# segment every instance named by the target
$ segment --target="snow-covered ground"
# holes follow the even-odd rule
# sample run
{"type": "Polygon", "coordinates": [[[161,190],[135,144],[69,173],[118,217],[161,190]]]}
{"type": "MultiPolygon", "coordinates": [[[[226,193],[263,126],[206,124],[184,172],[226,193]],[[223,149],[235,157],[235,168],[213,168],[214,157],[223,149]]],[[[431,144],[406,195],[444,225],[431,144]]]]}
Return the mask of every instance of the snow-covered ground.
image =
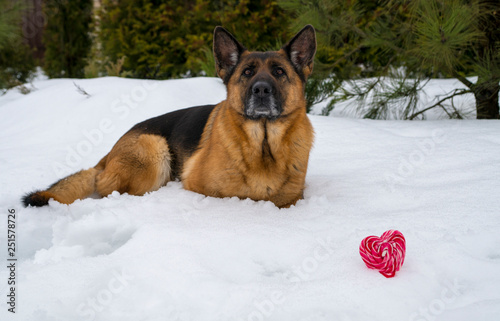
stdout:
{"type": "MultiPolygon", "coordinates": [[[[26,192],[47,186],[71,172],[94,165],[133,124],[153,116],[188,106],[218,102],[225,98],[225,89],[219,80],[212,78],[160,81],[147,81],[113,78],[86,80],[39,80],[34,83],[36,90],[26,96],[12,90],[0,98],[0,286],[0,320],[66,321],[79,320],[255,321],[262,320],[292,321],[351,320],[499,320],[500,313],[500,122],[471,120],[377,121],[332,117],[310,116],[317,136],[310,159],[305,198],[292,208],[279,210],[272,203],[246,200],[209,198],[182,189],[181,182],[172,182],[159,190],[142,197],[114,194],[104,199],[85,199],[68,206],[53,202],[45,208],[21,208],[20,197],[26,192]],[[389,280],[365,266],[358,252],[360,241],[368,235],[380,235],[388,229],[398,229],[405,235],[407,243],[406,261],[395,277],[389,280]],[[16,210],[16,314],[7,312],[10,289],[6,238],[8,209],[16,210]],[[87,92],[89,97],[77,91],[74,83],[87,92]]],[[[443,94],[453,85],[445,80],[428,84],[430,91],[443,87],[443,94]]]]}

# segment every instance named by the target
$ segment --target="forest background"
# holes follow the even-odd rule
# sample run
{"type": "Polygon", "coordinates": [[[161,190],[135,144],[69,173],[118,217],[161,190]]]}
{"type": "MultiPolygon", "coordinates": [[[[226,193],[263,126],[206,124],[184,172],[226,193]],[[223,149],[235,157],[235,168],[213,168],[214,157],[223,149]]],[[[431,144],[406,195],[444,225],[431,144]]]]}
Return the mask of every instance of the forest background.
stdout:
{"type": "Polygon", "coordinates": [[[22,1],[0,0],[0,94],[14,88],[26,93],[30,91],[28,84],[40,69],[50,78],[90,78],[112,76],[146,79],[166,79],[215,75],[211,45],[214,26],[222,25],[250,50],[276,50],[305,24],[312,24],[317,32],[318,47],[313,77],[308,80],[306,91],[308,107],[327,100],[323,113],[329,115],[338,103],[352,101],[364,118],[381,119],[424,119],[426,110],[441,108],[449,118],[464,118],[459,108],[454,107],[453,98],[468,94],[475,98],[477,119],[498,119],[500,82],[500,2],[496,0],[348,0],[283,0],[277,1],[221,0],[217,1],[197,0],[178,1],[166,0],[26,0],[22,1]],[[454,89],[423,108],[418,104],[420,90],[433,78],[455,78],[464,86],[454,89]]]}

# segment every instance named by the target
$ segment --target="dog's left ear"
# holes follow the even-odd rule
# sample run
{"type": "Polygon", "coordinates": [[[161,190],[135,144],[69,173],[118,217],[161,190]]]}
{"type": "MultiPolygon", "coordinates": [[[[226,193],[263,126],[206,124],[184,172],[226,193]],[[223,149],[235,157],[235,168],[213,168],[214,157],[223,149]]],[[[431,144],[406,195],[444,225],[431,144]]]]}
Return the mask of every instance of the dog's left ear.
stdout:
{"type": "Polygon", "coordinates": [[[314,60],[314,56],[316,51],[316,39],[314,27],[311,25],[307,25],[300,31],[282,48],[287,54],[294,67],[300,72],[307,78],[312,72],[314,60]]]}
{"type": "Polygon", "coordinates": [[[213,49],[217,75],[222,78],[226,84],[228,80],[239,60],[241,55],[246,49],[243,45],[236,40],[224,27],[217,26],[214,31],[213,44],[213,49]]]}

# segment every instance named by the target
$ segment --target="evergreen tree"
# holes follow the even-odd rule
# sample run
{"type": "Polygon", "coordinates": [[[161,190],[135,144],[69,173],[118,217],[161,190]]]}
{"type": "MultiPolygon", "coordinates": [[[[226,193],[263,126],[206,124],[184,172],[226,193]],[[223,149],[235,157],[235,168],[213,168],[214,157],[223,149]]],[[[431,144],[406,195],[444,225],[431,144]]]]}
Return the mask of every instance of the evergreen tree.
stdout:
{"type": "Polygon", "coordinates": [[[451,117],[462,117],[456,109],[443,106],[443,102],[458,95],[473,94],[476,100],[477,118],[499,118],[498,98],[500,77],[500,2],[496,0],[382,0],[378,1],[356,0],[347,2],[338,0],[320,1],[283,0],[280,5],[294,13],[294,24],[311,23],[317,27],[319,42],[325,44],[318,49],[318,63],[324,70],[316,84],[325,84],[335,79],[336,83],[334,98],[326,112],[330,111],[339,100],[354,98],[366,118],[386,118],[390,116],[408,119],[423,117],[423,113],[417,110],[418,95],[424,84],[432,77],[451,77],[459,79],[468,89],[457,89],[425,110],[440,107],[451,117]],[[471,82],[469,76],[477,76],[477,81],[471,82]]]}
{"type": "Polygon", "coordinates": [[[54,78],[64,77],[73,78],[79,78],[84,76],[84,68],[86,64],[86,58],[91,48],[90,29],[92,18],[93,0],[45,0],[43,9],[46,20],[46,24],[43,36],[43,42],[46,48],[45,57],[44,70],[49,77],[54,78]]]}
{"type": "Polygon", "coordinates": [[[22,13],[25,8],[20,3],[9,0],[0,0],[0,92],[19,85],[28,81],[32,77],[35,67],[35,63],[30,49],[24,41],[22,34],[21,25],[22,13]]]}
{"type": "Polygon", "coordinates": [[[214,66],[211,62],[211,45],[213,29],[217,25],[223,25],[251,49],[265,49],[276,46],[276,39],[285,39],[287,30],[285,15],[275,1],[267,0],[250,1],[246,0],[220,0],[216,1],[200,0],[183,1],[163,0],[152,1],[140,0],[104,0],[99,15],[99,38],[102,44],[103,53],[113,61],[125,56],[124,70],[132,72],[133,77],[162,79],[180,76],[195,76],[203,73],[213,75],[214,66]]]}

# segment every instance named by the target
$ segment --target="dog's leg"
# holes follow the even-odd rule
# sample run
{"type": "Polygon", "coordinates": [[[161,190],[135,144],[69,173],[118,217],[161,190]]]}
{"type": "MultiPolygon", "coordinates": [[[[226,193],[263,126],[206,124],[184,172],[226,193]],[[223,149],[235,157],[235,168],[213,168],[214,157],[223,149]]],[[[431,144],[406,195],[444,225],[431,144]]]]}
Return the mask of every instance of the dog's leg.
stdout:
{"type": "Polygon", "coordinates": [[[171,178],[171,155],[165,138],[156,135],[148,134],[143,134],[131,132],[123,136],[112,149],[107,158],[103,171],[97,175],[96,184],[96,190],[102,196],[108,195],[114,191],[122,193],[128,193],[132,195],[142,195],[148,192],[156,190],[165,185],[171,178]]]}
{"type": "Polygon", "coordinates": [[[277,207],[282,208],[288,208],[293,205],[295,205],[298,200],[303,199],[303,191],[300,191],[299,195],[298,193],[297,195],[297,188],[301,189],[298,185],[293,191],[289,186],[290,191],[281,191],[277,194],[270,197],[270,201],[272,201],[277,207]]]}

